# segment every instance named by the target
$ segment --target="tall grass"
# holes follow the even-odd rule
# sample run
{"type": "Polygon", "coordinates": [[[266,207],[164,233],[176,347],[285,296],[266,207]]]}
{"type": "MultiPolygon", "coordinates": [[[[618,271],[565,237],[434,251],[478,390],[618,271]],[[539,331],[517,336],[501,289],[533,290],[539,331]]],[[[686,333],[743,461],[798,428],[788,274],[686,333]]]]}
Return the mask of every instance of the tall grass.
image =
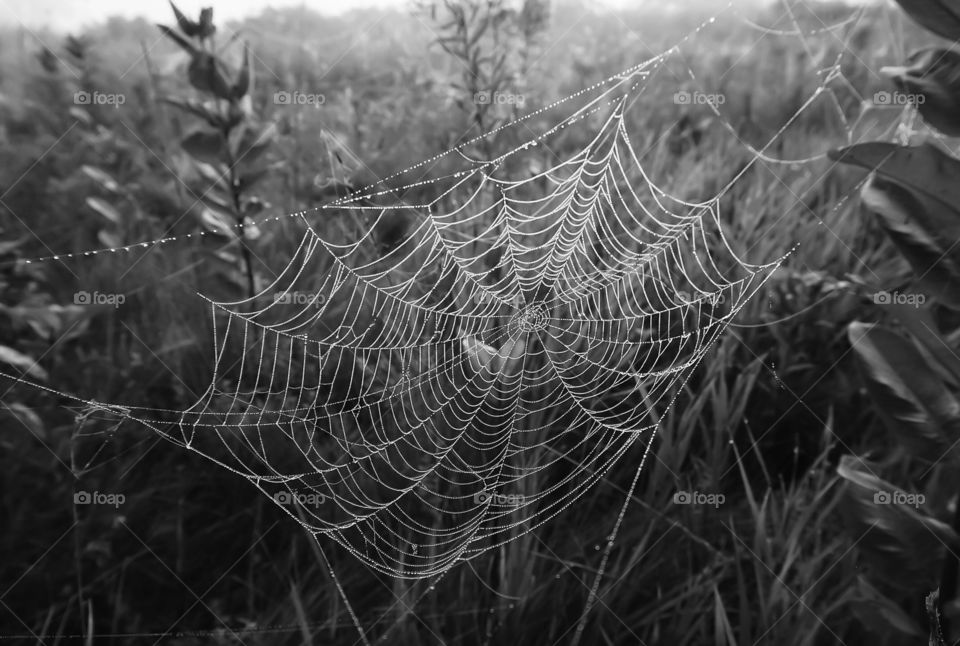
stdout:
{"type": "MultiPolygon", "coordinates": [[[[108,634],[201,630],[210,634],[166,636],[174,643],[356,644],[356,628],[326,562],[372,640],[388,629],[391,643],[552,644],[570,641],[642,451],[640,442],[577,504],[552,523],[451,571],[435,585],[390,580],[359,565],[347,551],[305,533],[246,483],[132,425],[90,417],[81,426],[54,396],[16,386],[1,399],[35,410],[40,425],[5,418],[0,465],[6,531],[1,533],[0,634],[72,634],[100,643],[131,643],[108,634]],[[73,490],[126,492],[128,502],[119,510],[73,507],[73,490]],[[231,634],[244,626],[277,627],[231,634]]],[[[887,243],[842,199],[856,187],[824,159],[795,167],[753,163],[720,201],[725,225],[736,252],[759,263],[798,247],[760,295],[749,303],[662,419],[651,460],[632,499],[586,627],[592,643],[834,644],[858,642],[864,632],[847,606],[857,571],[832,506],[838,441],[854,448],[870,440],[873,420],[863,413],[841,330],[864,309],[850,276],[873,284],[872,272],[897,271],[887,243]],[[727,501],[719,508],[672,504],[676,490],[723,492],[727,501]]],[[[232,293],[231,265],[215,260],[216,243],[187,243],[143,253],[2,269],[0,283],[7,342],[41,358],[55,388],[101,401],[183,410],[208,386],[211,347],[208,316],[194,292],[232,293]],[[128,306],[97,315],[78,338],[51,344],[9,311],[66,302],[78,288],[126,293],[128,306]]],[[[129,101],[139,126],[104,113],[68,132],[73,74],[22,64],[6,49],[2,92],[19,99],[4,101],[3,240],[38,234],[13,252],[23,258],[96,247],[106,223],[78,205],[93,189],[73,172],[83,163],[103,164],[135,186],[140,206],[119,234],[125,243],[196,230],[196,221],[148,201],[147,180],[179,167],[176,151],[158,161],[140,144],[181,133],[184,127],[147,98],[129,101]]],[[[301,69],[336,56],[322,37],[314,60],[286,35],[294,13],[270,12],[253,21],[265,65],[331,94],[324,110],[275,117],[284,126],[279,157],[288,163],[268,184],[273,212],[311,206],[312,175],[337,171],[316,135],[322,128],[342,135],[376,175],[386,175],[453,145],[466,124],[449,97],[450,61],[410,46],[431,36],[397,13],[373,30],[367,55],[348,58],[326,78],[301,69]]],[[[629,125],[651,177],[673,194],[703,199],[723,188],[751,159],[743,142],[762,147],[820,82],[800,42],[763,38],[746,58],[729,44],[754,33],[742,25],[718,38],[706,31],[686,64],[702,83],[731,96],[722,114],[737,136],[710,119],[677,129],[671,95],[679,82],[662,75],[630,113],[629,125]],[[795,88],[795,94],[757,89],[777,86],[795,88]]],[[[531,92],[544,104],[650,55],[629,33],[652,33],[644,15],[625,14],[617,20],[592,16],[546,53],[531,92]],[[609,41],[631,45],[607,51],[609,41]]],[[[839,89],[802,114],[772,155],[793,160],[815,156],[845,140],[860,99],[839,89]]],[[[268,276],[282,269],[301,235],[296,220],[282,219],[255,248],[259,270],[268,276]]],[[[872,9],[861,22],[857,55],[873,68],[890,33],[886,12],[872,9]]],[[[94,30],[95,71],[115,72],[131,42],[94,30]]],[[[359,225],[344,212],[310,214],[311,223],[330,237],[353,235],[359,225]]],[[[861,97],[871,96],[873,79],[850,61],[849,77],[861,97]]],[[[559,142],[557,152],[577,149],[591,133],[583,131],[559,142]]],[[[185,192],[177,209],[189,207],[191,193],[170,179],[159,193],[185,192]]],[[[357,24],[312,19],[321,34],[357,24]]],[[[117,86],[147,83],[145,70],[138,67],[117,86]]],[[[560,7],[554,29],[570,24],[579,13],[560,7]]],[[[257,92],[263,104],[281,82],[268,78],[257,92]]],[[[167,67],[170,51],[158,46],[158,67],[167,67]]],[[[827,61],[839,44],[824,34],[827,61]]]]}

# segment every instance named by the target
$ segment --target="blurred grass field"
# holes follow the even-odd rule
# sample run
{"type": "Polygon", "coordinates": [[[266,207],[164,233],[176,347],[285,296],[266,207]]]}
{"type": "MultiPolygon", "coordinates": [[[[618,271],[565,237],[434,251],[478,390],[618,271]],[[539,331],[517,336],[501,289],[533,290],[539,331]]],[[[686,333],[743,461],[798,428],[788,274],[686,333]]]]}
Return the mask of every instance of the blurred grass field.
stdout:
{"type": "MultiPolygon", "coordinates": [[[[796,249],[725,334],[664,416],[654,450],[617,540],[586,631],[592,644],[854,644],[867,642],[870,617],[857,595],[857,558],[834,505],[840,452],[865,453],[885,444],[849,356],[845,324],[879,317],[864,288],[893,283],[906,269],[877,228],[857,211],[857,174],[832,165],[825,151],[863,138],[893,138],[908,112],[864,107],[884,83],[873,70],[898,61],[918,38],[918,30],[891,8],[791,2],[770,7],[691,6],[680,16],[556,2],[519,86],[526,99],[522,110],[489,116],[488,129],[540,108],[667,49],[714,10],[719,22],[695,35],[655,74],[628,115],[628,127],[650,178],[671,195],[706,200],[735,180],[719,203],[728,238],[742,257],[764,263],[796,249]],[[671,97],[680,90],[723,93],[720,120],[703,105],[679,109],[671,97]],[[676,490],[723,491],[727,502],[719,509],[671,504],[676,490]],[[800,163],[748,162],[776,134],[765,155],[800,163]]],[[[595,489],[557,520],[445,576],[434,589],[374,574],[332,543],[319,545],[244,481],[132,424],[86,418],[50,392],[4,383],[1,445],[0,635],[74,635],[91,643],[154,642],[166,643],[354,644],[358,633],[324,562],[328,561],[372,641],[391,625],[388,642],[403,644],[568,644],[641,452],[630,451],[595,489]],[[73,506],[77,490],[126,493],[122,509],[73,506]]],[[[135,252],[25,265],[5,262],[124,245],[201,230],[200,192],[177,143],[189,130],[190,119],[158,99],[184,90],[183,57],[146,22],[113,20],[86,33],[81,58],[64,51],[62,34],[10,31],[0,38],[0,330],[4,344],[40,362],[50,387],[96,401],[184,410],[206,389],[213,360],[209,313],[195,293],[240,298],[245,288],[236,245],[212,236],[135,252]],[[109,88],[126,96],[125,105],[78,108],[73,95],[82,88],[109,88]],[[123,308],[74,307],[80,289],[127,295],[123,308]],[[121,186],[113,195],[81,168],[102,168],[121,186]],[[89,196],[107,199],[115,210],[90,209],[89,196]]],[[[366,185],[481,134],[459,83],[459,64],[435,44],[438,32],[428,16],[401,9],[355,12],[331,19],[302,10],[269,10],[220,31],[240,34],[255,53],[254,107],[279,132],[268,173],[258,187],[264,218],[315,207],[338,197],[338,187],[366,185]],[[278,106],[271,97],[287,88],[307,88],[326,97],[318,107],[278,106]]],[[[254,270],[266,280],[287,265],[303,230],[296,218],[262,224],[254,270]]],[[[324,236],[350,238],[361,224],[347,211],[311,211],[306,217],[324,236]]],[[[593,133],[585,123],[554,143],[557,156],[580,149],[593,133]]],[[[534,133],[552,125],[546,113],[526,125],[534,133]]],[[[239,47],[222,36],[224,55],[238,61],[239,47]]]]}

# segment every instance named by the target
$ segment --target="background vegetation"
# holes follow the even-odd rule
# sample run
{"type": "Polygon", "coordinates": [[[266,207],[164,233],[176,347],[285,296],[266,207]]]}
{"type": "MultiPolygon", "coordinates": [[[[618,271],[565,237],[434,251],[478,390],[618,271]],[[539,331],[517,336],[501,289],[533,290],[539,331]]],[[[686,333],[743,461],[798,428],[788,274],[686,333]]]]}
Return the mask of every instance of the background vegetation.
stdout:
{"type": "MultiPolygon", "coordinates": [[[[481,45],[504,57],[503,74],[450,44],[457,34],[425,3],[400,10],[352,12],[333,19],[301,9],[269,11],[196,37],[195,46],[221,62],[227,86],[217,86],[220,62],[193,65],[184,48],[149,23],[115,20],[70,38],[51,33],[10,32],[0,37],[0,350],[4,368],[25,372],[54,389],[98,401],[183,411],[207,386],[212,363],[208,314],[195,292],[238,300],[271,278],[288,260],[302,232],[295,218],[273,218],[326,203],[666,50],[704,19],[706,8],[691,4],[681,12],[595,10],[572,2],[527,2],[491,27],[481,45]],[[233,152],[258,147],[249,164],[220,191],[208,140],[186,141],[198,128],[221,132],[233,152]],[[141,251],[20,264],[20,260],[193,234],[191,238],[141,251]],[[525,96],[524,105],[482,107],[474,93],[501,89],[525,96]],[[120,308],[75,303],[77,291],[124,294],[120,308]],[[324,96],[321,105],[278,105],[275,93],[297,91],[324,96]],[[104,92],[126,97],[123,106],[76,102],[77,92],[104,92]],[[254,81],[239,92],[245,65],[254,81]]],[[[836,164],[825,151],[864,139],[904,140],[923,126],[910,109],[867,106],[890,82],[876,74],[931,38],[895,8],[787,3],[725,13],[717,26],[698,33],[649,85],[629,115],[629,127],[651,178],[671,194],[706,199],[740,176],[721,202],[725,224],[738,252],[755,262],[772,260],[797,246],[782,268],[743,312],[663,418],[656,461],[649,463],[599,589],[599,600],[587,624],[589,643],[754,644],[904,643],[925,640],[923,599],[936,582],[920,573],[907,588],[863,576],[865,535],[845,531],[857,513],[846,501],[837,468],[845,454],[884,458],[884,476],[931,494],[930,514],[948,517],[954,505],[939,479],[900,456],[858,373],[846,325],[890,318],[872,294],[909,280],[911,266],[854,197],[864,172],[836,164]],[[680,89],[724,94],[720,120],[704,106],[678,106],[671,98],[680,89]],[[672,504],[676,490],[723,492],[722,508],[672,504]],[[750,146],[762,147],[779,131],[765,154],[799,164],[753,163],[750,146]]],[[[73,635],[90,643],[357,643],[349,614],[325,564],[327,559],[372,641],[390,627],[389,641],[410,644],[567,644],[581,612],[639,455],[629,453],[599,486],[557,520],[489,556],[452,571],[433,590],[377,575],[331,544],[321,547],[245,482],[145,430],[88,416],[55,394],[3,381],[0,407],[0,635],[73,635]],[[75,490],[124,492],[122,508],[72,504],[75,490]]],[[[309,211],[310,222],[327,236],[350,236],[358,225],[348,211],[309,211]]],[[[586,125],[571,130],[553,148],[558,155],[577,150],[593,134],[586,125]]],[[[529,124],[534,133],[551,125],[547,115],[529,124]]]]}

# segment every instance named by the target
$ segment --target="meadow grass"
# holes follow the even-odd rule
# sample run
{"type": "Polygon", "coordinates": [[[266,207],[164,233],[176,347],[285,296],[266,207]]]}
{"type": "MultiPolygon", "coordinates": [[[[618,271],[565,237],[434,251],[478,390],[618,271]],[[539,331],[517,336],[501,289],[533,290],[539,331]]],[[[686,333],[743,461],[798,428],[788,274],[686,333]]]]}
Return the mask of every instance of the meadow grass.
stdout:
{"type": "MultiPolygon", "coordinates": [[[[846,322],[869,315],[870,306],[856,289],[836,288],[852,274],[873,285],[902,270],[880,233],[859,214],[853,195],[858,178],[821,160],[796,166],[753,163],[720,201],[725,227],[739,254],[760,262],[797,250],[741,313],[661,420],[652,459],[642,474],[586,627],[592,644],[830,644],[863,642],[866,630],[850,609],[857,572],[855,554],[835,511],[837,453],[856,451],[875,438],[875,425],[851,365],[844,333],[846,322]],[[718,508],[672,504],[676,490],[723,492],[727,500],[718,508]]],[[[393,644],[567,644],[582,613],[605,544],[642,453],[640,442],[580,501],[557,520],[447,574],[434,588],[377,575],[325,539],[315,540],[243,481],[137,427],[92,418],[79,425],[54,397],[18,387],[5,400],[22,402],[39,413],[44,424],[35,438],[15,427],[3,435],[0,459],[5,516],[0,580],[12,585],[0,633],[84,634],[94,643],[107,643],[106,634],[202,629],[215,634],[167,638],[171,643],[357,643],[353,621],[329,573],[327,561],[371,639],[389,626],[393,644]],[[75,489],[128,492],[123,510],[83,509],[69,504],[75,489]],[[232,636],[229,629],[253,624],[285,628],[232,636]]],[[[129,294],[129,308],[99,318],[80,339],[50,348],[5,321],[21,349],[41,354],[57,388],[101,401],[183,409],[206,387],[211,356],[208,316],[194,292],[231,293],[235,265],[214,259],[215,245],[171,245],[132,264],[126,255],[2,275],[6,307],[66,302],[77,285],[129,294]]],[[[724,115],[736,135],[712,121],[678,132],[669,95],[684,84],[666,83],[646,94],[629,117],[651,176],[671,193],[702,200],[726,185],[751,159],[744,142],[760,148],[815,90],[818,79],[800,44],[761,43],[728,74],[721,68],[742,53],[706,35],[689,65],[701,82],[731,96],[724,115]],[[764,92],[773,82],[793,92],[764,92]]],[[[324,156],[309,133],[350,130],[359,156],[382,175],[451,145],[458,121],[444,105],[444,64],[432,79],[413,74],[423,93],[409,91],[402,74],[381,60],[405,35],[400,29],[370,54],[375,62],[355,61],[358,102],[339,92],[323,112],[296,118],[282,145],[286,170],[266,188],[273,206],[291,211],[309,203],[309,182],[324,156]],[[382,88],[371,67],[394,74],[382,88]],[[400,130],[412,132],[413,144],[404,149],[400,130]]],[[[4,237],[17,237],[24,213],[45,244],[26,244],[24,257],[96,247],[103,222],[76,207],[88,189],[72,172],[80,163],[105,162],[134,185],[162,171],[111,116],[103,115],[103,129],[72,138],[43,162],[47,169],[14,185],[0,220],[4,237]]],[[[20,152],[6,151],[5,183],[13,182],[67,124],[69,81],[30,71],[44,82],[27,91],[8,79],[4,92],[25,91],[23,106],[44,106],[39,117],[5,103],[5,136],[20,152]]],[[[639,26],[628,17],[610,24],[597,17],[575,33],[569,51],[582,51],[579,65],[567,64],[568,51],[548,54],[546,67],[566,72],[541,79],[543,97],[575,89],[635,61],[637,48],[603,52],[596,33],[639,26]]],[[[803,160],[844,143],[860,104],[841,88],[804,112],[775,150],[776,157],[803,160]]],[[[902,29],[882,10],[867,12],[857,53],[870,67],[901,46],[902,29]]],[[[130,242],[193,229],[157,214],[142,191],[120,234],[130,242]]],[[[275,223],[257,250],[259,270],[279,270],[302,234],[296,219],[275,223]]],[[[159,108],[141,73],[144,95],[140,137],[159,141],[182,127],[159,108]]],[[[348,237],[355,229],[347,214],[310,214],[312,224],[328,235],[348,237]]],[[[880,83],[854,64],[848,76],[864,98],[880,83]]],[[[106,52],[90,73],[109,76],[116,64],[106,52]]],[[[286,39],[263,46],[283,68],[286,39]]],[[[822,63],[840,52],[826,36],[822,63]]],[[[158,192],[180,191],[169,181],[158,192]]]]}

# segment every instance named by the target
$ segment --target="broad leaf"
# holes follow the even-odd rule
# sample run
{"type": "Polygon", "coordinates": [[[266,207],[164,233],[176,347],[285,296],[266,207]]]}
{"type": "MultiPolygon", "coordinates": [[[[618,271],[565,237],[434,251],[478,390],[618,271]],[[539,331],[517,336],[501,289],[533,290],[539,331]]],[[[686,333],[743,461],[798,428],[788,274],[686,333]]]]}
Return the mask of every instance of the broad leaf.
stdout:
{"type": "Polygon", "coordinates": [[[837,472],[844,479],[839,508],[847,527],[869,568],[869,574],[872,580],[882,581],[894,589],[913,594],[932,589],[936,584],[946,546],[958,550],[958,536],[948,525],[923,513],[913,506],[893,502],[893,493],[900,489],[870,473],[864,462],[852,456],[842,456],[837,472]]]}
{"type": "Polygon", "coordinates": [[[915,146],[903,146],[880,142],[869,142],[831,151],[827,154],[833,161],[859,166],[871,171],[875,170],[880,176],[925,196],[939,201],[951,209],[960,204],[960,161],[943,152],[932,144],[922,144],[915,146]]]}
{"type": "Polygon", "coordinates": [[[960,239],[960,214],[940,202],[878,177],[874,177],[863,189],[861,195],[864,206],[878,217],[885,231],[911,265],[926,295],[932,297],[954,309],[960,309],[960,251],[954,248],[960,239]]]}
{"type": "Polygon", "coordinates": [[[960,404],[912,343],[890,330],[879,326],[855,322],[848,327],[848,335],[864,374],[868,391],[890,429],[915,455],[931,462],[939,460],[946,454],[955,459],[959,455],[951,452],[952,445],[960,439],[960,404]]]}
{"type": "Polygon", "coordinates": [[[8,346],[0,345],[0,363],[7,364],[20,369],[23,373],[38,379],[47,380],[47,373],[34,359],[8,346]]]}
{"type": "Polygon", "coordinates": [[[87,197],[85,201],[88,207],[95,211],[111,222],[118,224],[122,221],[122,216],[113,206],[104,200],[96,197],[87,197]]]}
{"type": "Polygon", "coordinates": [[[912,19],[925,28],[943,37],[953,41],[960,40],[960,7],[955,0],[897,0],[897,2],[912,19]]]}
{"type": "Polygon", "coordinates": [[[252,91],[253,77],[251,62],[252,57],[248,46],[244,45],[244,58],[235,83],[232,89],[233,98],[240,99],[252,91]]]}
{"type": "Polygon", "coordinates": [[[196,164],[196,169],[200,176],[211,184],[218,190],[228,191],[230,187],[228,173],[218,169],[219,164],[209,164],[201,162],[196,164]]]}
{"type": "Polygon", "coordinates": [[[939,48],[925,48],[910,55],[905,66],[881,68],[880,73],[891,77],[901,91],[908,93],[925,121],[934,128],[950,136],[960,136],[960,52],[939,48]]]}
{"type": "Polygon", "coordinates": [[[960,358],[954,345],[943,337],[929,309],[902,304],[893,304],[889,306],[898,320],[904,327],[946,371],[945,378],[956,387],[960,387],[960,358]]]}
{"type": "Polygon", "coordinates": [[[224,144],[223,137],[218,131],[196,130],[186,137],[181,143],[182,146],[191,156],[200,161],[209,164],[217,164],[223,161],[224,144]]]}
{"type": "Polygon", "coordinates": [[[181,29],[187,36],[196,37],[201,32],[200,24],[187,18],[177,7],[171,0],[170,5],[173,11],[178,24],[181,29]]]}
{"type": "Polygon", "coordinates": [[[174,97],[161,97],[161,101],[174,106],[184,111],[195,115],[203,119],[213,127],[218,128],[222,126],[222,119],[219,114],[207,107],[207,105],[200,101],[192,99],[182,99],[174,97]]]}
{"type": "Polygon", "coordinates": [[[225,237],[234,238],[238,237],[234,226],[235,222],[227,215],[217,210],[207,207],[203,207],[201,211],[201,221],[208,230],[225,237]]]}
{"type": "Polygon", "coordinates": [[[82,165],[80,170],[88,177],[98,183],[101,187],[110,192],[116,194],[120,194],[122,190],[119,184],[115,181],[113,177],[101,169],[90,165],[82,165]]]}
{"type": "Polygon", "coordinates": [[[163,33],[165,35],[172,40],[194,58],[201,52],[188,40],[172,29],[159,23],[157,26],[163,33]]]}

